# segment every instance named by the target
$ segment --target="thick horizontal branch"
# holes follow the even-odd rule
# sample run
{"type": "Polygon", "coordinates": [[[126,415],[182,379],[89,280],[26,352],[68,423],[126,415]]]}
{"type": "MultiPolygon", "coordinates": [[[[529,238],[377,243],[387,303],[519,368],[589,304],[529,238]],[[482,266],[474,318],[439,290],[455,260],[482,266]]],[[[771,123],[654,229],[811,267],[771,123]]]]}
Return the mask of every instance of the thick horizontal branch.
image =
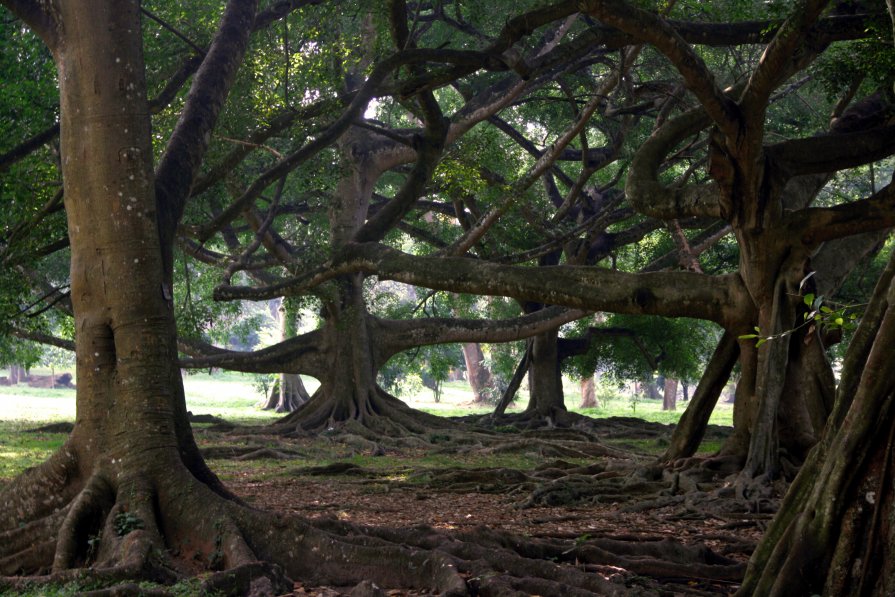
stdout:
{"type": "Polygon", "coordinates": [[[531,314],[505,320],[477,320],[442,318],[434,318],[403,320],[377,320],[377,328],[380,333],[381,351],[389,356],[408,349],[428,345],[461,342],[484,342],[493,343],[519,340],[552,330],[564,324],[589,315],[588,311],[555,307],[550,307],[531,314]]]}
{"type": "Polygon", "coordinates": [[[225,350],[200,341],[182,338],[178,340],[179,351],[192,356],[180,360],[180,366],[187,369],[214,367],[221,367],[229,370],[254,373],[303,373],[317,377],[321,377],[327,366],[320,351],[320,346],[323,339],[321,331],[312,331],[260,350],[247,352],[225,350]]]}
{"type": "Polygon", "coordinates": [[[633,274],[587,266],[524,267],[495,264],[462,257],[426,257],[409,255],[382,245],[368,243],[347,246],[341,256],[312,273],[264,288],[230,286],[214,289],[217,300],[260,300],[307,293],[316,286],[341,274],[357,272],[428,288],[482,295],[505,296],[521,300],[588,310],[630,314],[651,314],[673,317],[682,316],[715,321],[723,326],[751,318],[753,307],[739,275],[710,276],[685,272],[664,272],[633,274]]]}
{"type": "Polygon", "coordinates": [[[794,238],[801,238],[802,243],[811,247],[816,246],[823,242],[856,234],[886,229],[895,226],[895,189],[891,183],[868,199],[846,203],[828,208],[808,208],[791,214],[787,223],[794,238]]]}
{"type": "Polygon", "coordinates": [[[776,168],[785,173],[787,177],[807,174],[830,173],[863,165],[891,156],[895,151],[895,124],[869,130],[846,133],[832,133],[808,138],[786,141],[765,148],[765,153],[776,168]]]}
{"type": "MultiPolygon", "coordinates": [[[[628,328],[609,327],[605,328],[590,326],[585,333],[576,337],[558,339],[558,352],[560,360],[587,353],[596,342],[623,337],[626,338],[636,338],[636,332],[628,328]]],[[[655,370],[656,366],[651,368],[655,370]]]]}

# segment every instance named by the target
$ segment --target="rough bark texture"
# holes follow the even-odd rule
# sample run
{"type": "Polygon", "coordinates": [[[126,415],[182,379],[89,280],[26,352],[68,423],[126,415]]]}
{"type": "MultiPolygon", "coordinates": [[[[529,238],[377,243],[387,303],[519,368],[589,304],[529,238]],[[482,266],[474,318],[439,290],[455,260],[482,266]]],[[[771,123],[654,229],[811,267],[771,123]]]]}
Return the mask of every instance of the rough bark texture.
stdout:
{"type": "Polygon", "coordinates": [[[892,564],[895,527],[892,523],[895,510],[892,481],[892,467],[895,441],[895,378],[890,362],[890,348],[895,338],[895,288],[884,274],[885,292],[879,292],[869,307],[862,326],[878,329],[868,352],[860,341],[850,346],[843,378],[861,377],[852,396],[850,384],[840,385],[834,410],[822,440],[814,449],[791,487],[781,508],[753,556],[739,595],[782,595],[805,594],[844,595],[888,595],[895,589],[895,571],[892,564]],[[823,571],[806,575],[805,570],[823,571]]]}

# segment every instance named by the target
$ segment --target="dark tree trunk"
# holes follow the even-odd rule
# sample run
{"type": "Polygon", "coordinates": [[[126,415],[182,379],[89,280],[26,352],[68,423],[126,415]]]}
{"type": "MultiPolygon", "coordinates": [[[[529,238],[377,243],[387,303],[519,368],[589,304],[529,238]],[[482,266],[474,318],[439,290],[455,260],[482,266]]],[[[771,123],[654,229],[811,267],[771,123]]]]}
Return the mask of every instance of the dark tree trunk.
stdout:
{"type": "Polygon", "coordinates": [[[789,490],[784,502],[751,559],[745,580],[737,595],[891,595],[895,587],[895,489],[893,485],[893,462],[895,458],[895,370],[891,366],[891,347],[895,340],[895,287],[892,283],[895,261],[890,261],[846,356],[835,406],[823,438],[813,450],[789,490]]]}
{"type": "Polygon", "coordinates": [[[375,321],[367,312],[363,297],[363,275],[344,276],[339,281],[339,302],[332,302],[327,305],[323,330],[322,350],[326,357],[326,366],[320,373],[321,386],[309,400],[293,413],[276,424],[286,429],[322,430],[351,421],[358,422],[376,432],[397,435],[420,432],[450,424],[441,418],[412,409],[380,388],[376,381],[378,371],[386,358],[376,349],[381,345],[374,339],[378,336],[375,321]]]}
{"type": "Polygon", "coordinates": [[[663,411],[672,411],[676,410],[678,380],[670,378],[666,378],[664,383],[663,392],[663,411]]]}
{"type": "Polygon", "coordinates": [[[531,357],[528,373],[530,398],[525,413],[543,419],[548,418],[555,423],[567,412],[564,402],[558,347],[558,329],[535,336],[532,341],[531,357]]]}
{"type": "Polygon", "coordinates": [[[515,372],[494,411],[493,416],[498,417],[503,415],[508,407],[513,401],[528,371],[531,360],[532,344],[533,340],[529,339],[526,343],[526,348],[522,358],[517,366],[515,372]]]}
{"type": "Polygon", "coordinates": [[[659,460],[667,462],[691,456],[696,452],[702,440],[712,412],[728,380],[739,355],[739,347],[734,334],[726,331],[711,358],[691,400],[674,430],[669,447],[659,460]]]}
{"type": "Polygon", "coordinates": [[[494,383],[493,376],[489,368],[484,364],[485,358],[483,352],[479,343],[463,343],[462,348],[467,374],[467,379],[473,392],[473,401],[479,403],[487,401],[490,393],[494,391],[494,383]]]}

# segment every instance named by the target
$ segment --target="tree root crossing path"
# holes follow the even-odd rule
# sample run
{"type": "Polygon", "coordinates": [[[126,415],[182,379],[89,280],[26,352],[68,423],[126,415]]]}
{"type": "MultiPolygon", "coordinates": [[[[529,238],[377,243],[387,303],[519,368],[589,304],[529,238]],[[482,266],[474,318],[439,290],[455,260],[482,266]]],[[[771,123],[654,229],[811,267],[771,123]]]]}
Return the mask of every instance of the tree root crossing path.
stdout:
{"type": "MultiPolygon", "coordinates": [[[[737,467],[721,458],[704,456],[659,466],[655,456],[667,443],[670,427],[627,418],[581,421],[572,428],[518,429],[509,425],[483,426],[467,418],[450,427],[402,437],[374,436],[364,426],[347,424],[323,434],[282,434],[277,427],[239,428],[220,422],[196,428],[200,452],[227,485],[225,497],[198,485],[165,484],[165,480],[117,482],[97,472],[71,502],[57,502],[47,514],[2,535],[0,566],[4,574],[31,574],[0,579],[0,592],[13,594],[44,586],[74,586],[89,595],[171,595],[184,594],[279,595],[727,595],[737,588],[750,555],[777,506],[780,487],[743,500],[725,479],[737,467]],[[203,535],[177,536],[173,531],[178,515],[205,522],[203,535]],[[152,504],[161,498],[179,503],[160,517],[152,504]]],[[[711,427],[709,437],[722,438],[729,430],[711,427]]]]}

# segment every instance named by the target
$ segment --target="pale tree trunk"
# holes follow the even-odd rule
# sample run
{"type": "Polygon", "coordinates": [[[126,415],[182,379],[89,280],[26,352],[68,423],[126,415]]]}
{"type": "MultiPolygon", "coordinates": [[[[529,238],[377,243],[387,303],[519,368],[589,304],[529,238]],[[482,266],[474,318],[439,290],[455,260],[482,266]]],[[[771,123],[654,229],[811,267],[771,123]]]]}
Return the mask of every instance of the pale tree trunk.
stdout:
{"type": "Polygon", "coordinates": [[[676,410],[678,380],[666,377],[663,390],[663,411],[672,411],[676,410]]]}
{"type": "MultiPolygon", "coordinates": [[[[51,566],[58,571],[84,564],[86,535],[103,533],[97,558],[111,564],[140,560],[140,553],[160,545],[159,534],[164,528],[169,544],[189,545],[198,533],[213,537],[215,508],[206,503],[203,517],[196,508],[211,495],[230,496],[200,457],[189,428],[179,368],[170,281],[165,279],[152,162],[152,149],[143,64],[139,3],[85,0],[60,3],[57,17],[65,25],[56,31],[64,36],[53,52],[59,72],[63,182],[71,252],[71,301],[75,316],[77,375],[76,424],[67,442],[48,462],[11,482],[0,498],[7,506],[0,518],[0,529],[18,528],[35,519],[51,536],[30,538],[40,548],[19,559],[21,570],[51,566]],[[124,543],[110,527],[115,515],[129,511],[146,529],[124,543]],[[180,502],[178,514],[168,508],[177,484],[196,490],[180,502]]],[[[229,548],[223,557],[233,565],[238,557],[229,548]]],[[[16,549],[6,538],[4,549],[16,549]]]]}
{"type": "Polygon", "coordinates": [[[494,388],[494,383],[492,374],[489,368],[484,363],[485,359],[480,343],[462,343],[462,350],[466,367],[468,382],[473,392],[473,401],[477,403],[486,401],[488,395],[494,388]]]}
{"type": "MultiPolygon", "coordinates": [[[[263,408],[265,410],[274,410],[279,413],[293,412],[310,398],[299,375],[295,373],[281,373],[271,389],[269,396],[263,408]]],[[[280,340],[284,341],[295,336],[297,331],[297,319],[298,315],[295,309],[291,307],[290,301],[283,299],[277,309],[277,313],[280,330],[280,340]]]]}
{"type": "Polygon", "coordinates": [[[598,402],[596,398],[594,377],[592,376],[580,380],[580,389],[581,397],[580,408],[595,408],[599,406],[598,402]]]}
{"type": "Polygon", "coordinates": [[[19,365],[14,364],[10,366],[10,383],[14,385],[27,380],[27,373],[25,369],[19,365]]]}

